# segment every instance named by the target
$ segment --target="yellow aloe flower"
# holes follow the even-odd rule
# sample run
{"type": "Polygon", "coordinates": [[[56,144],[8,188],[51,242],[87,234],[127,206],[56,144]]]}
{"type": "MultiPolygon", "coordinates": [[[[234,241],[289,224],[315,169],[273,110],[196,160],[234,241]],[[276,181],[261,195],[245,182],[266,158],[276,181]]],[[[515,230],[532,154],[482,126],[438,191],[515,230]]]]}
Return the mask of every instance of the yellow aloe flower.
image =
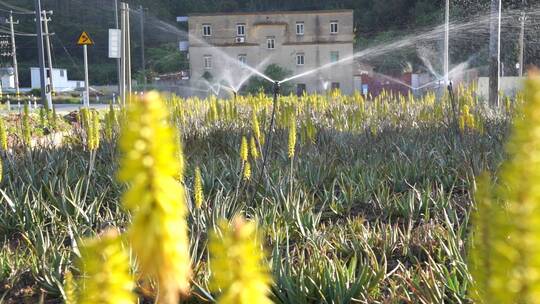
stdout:
{"type": "Polygon", "coordinates": [[[245,162],[243,170],[243,179],[246,180],[246,181],[251,179],[252,172],[251,171],[251,165],[249,161],[248,161],[246,162],[245,162]]]}
{"type": "Polygon", "coordinates": [[[90,114],[91,121],[89,123],[89,127],[87,131],[88,137],[87,142],[88,140],[88,149],[92,151],[96,150],[99,148],[100,140],[100,130],[99,115],[96,111],[92,111],[90,114]]]}
{"type": "Polygon", "coordinates": [[[252,138],[251,135],[249,140],[250,142],[250,151],[252,158],[256,160],[257,159],[260,157],[259,151],[255,140],[253,136],[252,138]]]}
{"type": "Polygon", "coordinates": [[[249,151],[248,144],[247,140],[245,136],[242,136],[240,150],[240,158],[242,162],[246,162],[248,161],[248,157],[249,151]]]}
{"type": "Polygon", "coordinates": [[[210,254],[210,263],[212,275],[210,285],[211,290],[215,292],[222,292],[217,302],[220,304],[250,304],[254,303],[261,304],[272,303],[268,297],[270,290],[271,278],[269,274],[269,269],[264,260],[264,250],[262,249],[260,237],[257,232],[256,225],[251,222],[245,222],[242,218],[238,217],[233,220],[232,225],[222,221],[219,226],[221,231],[213,233],[210,238],[209,250],[210,254]]]}
{"type": "Polygon", "coordinates": [[[76,304],[76,295],[75,284],[74,282],[72,273],[70,271],[66,271],[65,275],[64,276],[64,293],[65,299],[64,303],[67,304],[76,304]]]}
{"type": "Polygon", "coordinates": [[[255,109],[253,109],[252,112],[252,129],[253,135],[259,144],[262,145],[264,144],[264,139],[261,133],[260,128],[259,122],[256,113],[255,109]]]}
{"type": "Polygon", "coordinates": [[[297,137],[296,124],[296,119],[295,115],[290,115],[289,122],[289,127],[288,148],[288,154],[289,158],[293,158],[295,153],[295,149],[297,137]]]}
{"type": "Polygon", "coordinates": [[[478,211],[477,211],[471,256],[473,277],[476,282],[473,297],[480,303],[540,303],[540,169],[540,76],[534,74],[525,84],[525,101],[520,110],[522,118],[516,119],[511,137],[506,147],[508,158],[501,170],[497,185],[492,185],[488,182],[479,184],[477,198],[478,211]]]}
{"type": "Polygon", "coordinates": [[[197,166],[195,170],[194,183],[194,199],[196,208],[201,208],[204,201],[204,197],[202,181],[202,177],[201,172],[199,167],[197,166]]]}
{"type": "Polygon", "coordinates": [[[156,278],[159,284],[158,303],[178,303],[179,292],[189,292],[190,265],[188,233],[186,219],[187,211],[184,186],[177,180],[181,173],[181,165],[178,159],[178,148],[174,130],[168,124],[168,112],[158,93],[147,93],[142,99],[134,99],[128,110],[119,143],[122,155],[118,179],[131,184],[122,199],[123,204],[133,215],[132,223],[127,233],[132,247],[137,256],[142,273],[156,278]]]}
{"type": "Polygon", "coordinates": [[[78,285],[80,289],[77,297],[77,304],[127,304],[136,303],[136,298],[133,292],[135,285],[134,281],[129,271],[130,268],[128,255],[124,250],[117,232],[111,230],[99,237],[83,241],[81,248],[81,254],[80,267],[82,272],[82,276],[78,285]]]}
{"type": "Polygon", "coordinates": [[[3,151],[7,151],[8,149],[8,141],[7,130],[5,124],[5,122],[3,118],[0,118],[0,147],[3,151]]]}

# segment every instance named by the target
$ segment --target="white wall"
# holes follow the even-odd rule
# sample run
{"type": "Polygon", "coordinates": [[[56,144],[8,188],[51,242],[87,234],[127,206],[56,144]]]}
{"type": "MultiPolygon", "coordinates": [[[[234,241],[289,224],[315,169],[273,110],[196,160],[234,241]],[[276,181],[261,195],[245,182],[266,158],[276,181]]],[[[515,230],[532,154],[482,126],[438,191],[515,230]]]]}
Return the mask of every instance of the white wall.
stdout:
{"type": "MultiPolygon", "coordinates": [[[[53,85],[55,90],[70,89],[74,89],[79,87],[84,86],[84,81],[70,81],[68,78],[68,74],[66,69],[53,69],[52,75],[53,79],[53,85]]],[[[31,70],[31,87],[34,89],[38,89],[41,87],[40,80],[40,69],[33,67],[31,70]]]]}
{"type": "Polygon", "coordinates": [[[8,89],[14,89],[15,87],[15,79],[14,75],[5,75],[1,77],[1,85],[3,90],[8,89]]]}
{"type": "MultiPolygon", "coordinates": [[[[505,95],[510,96],[514,96],[523,89],[523,85],[525,78],[515,77],[501,77],[500,84],[500,89],[505,95]]],[[[489,77],[479,77],[478,82],[478,89],[477,94],[482,97],[487,98],[489,97],[489,77]]]]}

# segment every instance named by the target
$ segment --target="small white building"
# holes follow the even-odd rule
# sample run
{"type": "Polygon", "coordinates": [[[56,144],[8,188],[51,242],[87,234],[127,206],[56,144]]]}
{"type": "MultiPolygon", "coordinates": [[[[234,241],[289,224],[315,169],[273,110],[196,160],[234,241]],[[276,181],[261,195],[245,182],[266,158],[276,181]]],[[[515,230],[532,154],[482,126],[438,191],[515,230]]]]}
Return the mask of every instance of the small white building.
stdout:
{"type": "MultiPolygon", "coordinates": [[[[69,80],[68,78],[67,69],[59,69],[53,68],[52,71],[53,86],[55,91],[67,91],[76,89],[80,88],[84,88],[84,81],[76,80],[69,80]]],[[[41,88],[40,77],[40,69],[36,67],[31,67],[31,89],[37,89],[41,88]]],[[[46,70],[46,74],[49,75],[48,67],[46,70]]]]}
{"type": "Polygon", "coordinates": [[[11,67],[4,67],[0,68],[0,85],[2,89],[2,90],[6,90],[15,89],[15,76],[14,69],[11,67]]]}

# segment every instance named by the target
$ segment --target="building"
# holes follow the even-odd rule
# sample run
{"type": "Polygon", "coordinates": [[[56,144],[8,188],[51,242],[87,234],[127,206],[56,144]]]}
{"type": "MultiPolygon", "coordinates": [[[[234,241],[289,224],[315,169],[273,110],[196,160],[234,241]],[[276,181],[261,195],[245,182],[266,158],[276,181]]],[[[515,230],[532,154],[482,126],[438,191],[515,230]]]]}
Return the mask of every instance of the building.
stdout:
{"type": "MultiPolygon", "coordinates": [[[[53,86],[54,90],[58,92],[64,91],[68,91],[77,89],[84,88],[84,81],[74,80],[69,80],[68,78],[67,69],[59,69],[53,68],[52,72],[53,86]]],[[[40,76],[40,69],[37,67],[31,67],[31,89],[41,89],[40,76]]],[[[49,75],[49,70],[50,69],[46,68],[46,74],[49,75]]]]}
{"type": "Polygon", "coordinates": [[[241,64],[245,64],[262,72],[269,64],[275,64],[290,71],[294,75],[309,72],[304,76],[293,80],[297,93],[308,92],[322,92],[337,88],[349,95],[353,90],[353,60],[346,60],[353,55],[353,10],[327,10],[325,11],[299,11],[207,14],[193,14],[188,17],[190,77],[191,85],[218,83],[227,85],[237,90],[252,76],[257,74],[251,69],[241,64]]]}
{"type": "Polygon", "coordinates": [[[10,67],[4,67],[0,68],[0,84],[2,91],[9,90],[14,90],[15,88],[15,73],[14,68],[10,67]]]}

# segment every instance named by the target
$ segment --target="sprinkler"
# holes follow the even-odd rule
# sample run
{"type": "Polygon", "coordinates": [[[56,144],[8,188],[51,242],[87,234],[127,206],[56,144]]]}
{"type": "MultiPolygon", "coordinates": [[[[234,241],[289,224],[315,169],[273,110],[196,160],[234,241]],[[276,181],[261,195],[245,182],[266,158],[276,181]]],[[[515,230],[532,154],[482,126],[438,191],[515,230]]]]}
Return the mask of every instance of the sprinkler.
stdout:
{"type": "Polygon", "coordinates": [[[280,83],[279,81],[275,81],[274,84],[273,88],[274,100],[275,101],[280,92],[280,83]]]}

